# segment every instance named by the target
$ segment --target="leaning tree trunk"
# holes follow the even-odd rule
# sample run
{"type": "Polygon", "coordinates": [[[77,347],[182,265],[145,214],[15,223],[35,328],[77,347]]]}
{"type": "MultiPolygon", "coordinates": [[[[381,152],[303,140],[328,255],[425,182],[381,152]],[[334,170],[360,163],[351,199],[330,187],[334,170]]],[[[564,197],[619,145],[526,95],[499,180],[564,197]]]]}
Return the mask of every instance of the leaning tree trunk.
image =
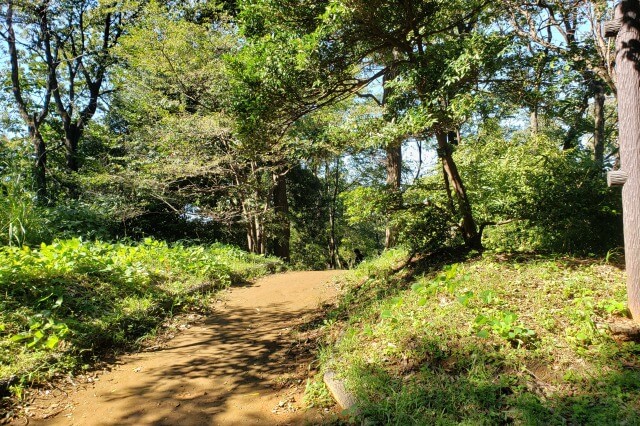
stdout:
{"type": "Polygon", "coordinates": [[[457,199],[460,213],[462,216],[462,232],[465,242],[470,248],[481,249],[481,236],[478,232],[472,213],[471,205],[467,196],[465,187],[452,156],[452,150],[451,146],[448,142],[447,133],[439,132],[436,136],[439,154],[441,158],[445,172],[454,191],[457,199]]]}
{"type": "Polygon", "coordinates": [[[273,199],[276,221],[275,229],[277,234],[274,239],[274,255],[286,261],[290,260],[290,230],[289,207],[287,193],[286,174],[276,171],[273,176],[274,184],[273,195],[273,199]]]}
{"type": "Polygon", "coordinates": [[[640,322],[640,59],[640,4],[638,0],[625,0],[616,6],[613,20],[604,25],[608,36],[616,35],[616,64],[619,129],[620,157],[622,170],[609,174],[609,183],[622,184],[623,217],[628,299],[629,309],[635,321],[640,322]]]}

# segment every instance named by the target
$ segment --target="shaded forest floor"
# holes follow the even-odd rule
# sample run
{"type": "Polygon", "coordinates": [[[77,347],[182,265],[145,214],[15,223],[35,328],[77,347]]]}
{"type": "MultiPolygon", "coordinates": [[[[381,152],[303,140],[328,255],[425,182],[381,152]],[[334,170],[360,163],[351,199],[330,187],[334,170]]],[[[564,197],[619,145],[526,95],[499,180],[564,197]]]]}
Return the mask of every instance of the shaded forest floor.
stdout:
{"type": "MultiPolygon", "coordinates": [[[[74,383],[38,393],[28,409],[29,424],[76,425],[131,424],[204,425],[227,424],[300,424],[306,422],[318,423],[331,418],[335,414],[329,409],[303,410],[302,400],[307,378],[313,371],[313,352],[315,339],[297,331],[307,324],[317,322],[323,314],[318,308],[334,299],[338,289],[331,279],[341,272],[325,271],[321,272],[295,272],[270,276],[252,284],[231,288],[216,304],[213,315],[191,326],[161,347],[124,357],[100,374],[87,376],[82,384],[74,383]]],[[[16,420],[17,425],[28,420],[24,419],[16,420]]]]}

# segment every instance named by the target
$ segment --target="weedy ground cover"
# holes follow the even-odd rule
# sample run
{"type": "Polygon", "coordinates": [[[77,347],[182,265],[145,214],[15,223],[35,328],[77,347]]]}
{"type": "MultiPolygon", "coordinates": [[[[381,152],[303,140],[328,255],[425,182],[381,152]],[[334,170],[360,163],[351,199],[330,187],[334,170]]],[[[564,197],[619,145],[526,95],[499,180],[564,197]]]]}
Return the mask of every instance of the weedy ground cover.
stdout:
{"type": "Polygon", "coordinates": [[[179,312],[207,309],[212,292],[228,286],[233,282],[267,274],[283,267],[281,261],[249,254],[231,246],[217,245],[203,246],[171,245],[151,239],[135,244],[92,242],[70,239],[34,248],[0,247],[0,385],[19,396],[23,386],[40,382],[61,373],[87,367],[102,355],[116,351],[136,348],[145,337],[153,333],[165,319],[179,312]]]}
{"type": "Polygon", "coordinates": [[[340,305],[325,323],[325,345],[319,356],[322,369],[340,372],[349,388],[360,401],[360,413],[378,424],[408,425],[413,424],[640,424],[640,345],[632,342],[615,342],[609,333],[607,323],[627,320],[624,272],[602,260],[529,256],[511,257],[492,254],[418,275],[413,271],[394,272],[405,254],[394,250],[374,261],[365,263],[345,280],[346,292],[340,305]]]}

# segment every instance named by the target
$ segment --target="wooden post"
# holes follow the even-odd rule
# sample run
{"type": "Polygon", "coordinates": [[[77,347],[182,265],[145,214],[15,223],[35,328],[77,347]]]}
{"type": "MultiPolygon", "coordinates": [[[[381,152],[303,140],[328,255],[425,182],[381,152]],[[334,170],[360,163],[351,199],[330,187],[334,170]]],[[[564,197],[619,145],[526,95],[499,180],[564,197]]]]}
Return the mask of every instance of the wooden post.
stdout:
{"type": "Polygon", "coordinates": [[[628,298],[629,308],[635,321],[640,323],[640,0],[624,0],[617,5],[614,12],[614,19],[605,25],[608,36],[616,36],[616,63],[621,171],[609,175],[609,182],[622,186],[624,235],[628,298]]]}

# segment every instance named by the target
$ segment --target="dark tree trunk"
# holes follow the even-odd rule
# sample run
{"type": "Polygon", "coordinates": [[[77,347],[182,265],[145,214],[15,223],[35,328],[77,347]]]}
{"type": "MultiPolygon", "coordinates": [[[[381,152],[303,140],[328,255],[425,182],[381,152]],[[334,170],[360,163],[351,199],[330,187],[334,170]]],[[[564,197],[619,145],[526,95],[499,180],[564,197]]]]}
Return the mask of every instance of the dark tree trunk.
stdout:
{"type": "MultiPolygon", "coordinates": [[[[340,169],[340,157],[337,157],[335,161],[334,181],[334,185],[331,197],[331,202],[329,208],[329,221],[330,227],[329,250],[330,267],[333,269],[341,268],[342,267],[339,255],[336,231],[336,224],[337,202],[339,189],[340,169]]],[[[326,167],[326,178],[328,183],[329,175],[329,166],[327,162],[326,167]]]]}
{"type": "Polygon", "coordinates": [[[33,172],[36,189],[36,199],[39,204],[45,204],[49,203],[48,196],[46,170],[47,156],[46,145],[37,127],[30,125],[29,128],[29,135],[32,142],[35,154],[35,159],[33,168],[33,172]]]}
{"type": "Polygon", "coordinates": [[[273,198],[275,214],[276,214],[276,226],[277,234],[274,240],[274,255],[286,261],[290,260],[290,230],[289,207],[287,195],[287,190],[286,177],[284,173],[275,173],[273,177],[274,181],[273,198]]]}
{"type": "Polygon", "coordinates": [[[618,106],[620,151],[621,164],[623,172],[628,176],[622,190],[626,272],[629,308],[635,321],[640,322],[640,133],[640,53],[640,3],[636,0],[627,0],[621,2],[615,9],[614,19],[621,19],[622,25],[616,40],[616,63],[618,106]]]}
{"type": "Polygon", "coordinates": [[[66,166],[69,171],[76,172],[79,170],[79,166],[78,149],[79,141],[82,135],[82,131],[75,123],[71,123],[64,126],[65,136],[65,152],[66,166]]]}
{"type": "Polygon", "coordinates": [[[438,132],[436,136],[438,144],[438,149],[446,175],[455,193],[460,213],[462,216],[462,232],[466,245],[475,249],[482,249],[481,236],[478,232],[472,213],[471,206],[462,180],[452,156],[452,147],[448,142],[447,133],[438,132]]]}
{"type": "Polygon", "coordinates": [[[593,138],[594,160],[602,168],[604,164],[605,132],[605,88],[603,83],[599,82],[595,85],[594,108],[594,131],[593,138]]]}

